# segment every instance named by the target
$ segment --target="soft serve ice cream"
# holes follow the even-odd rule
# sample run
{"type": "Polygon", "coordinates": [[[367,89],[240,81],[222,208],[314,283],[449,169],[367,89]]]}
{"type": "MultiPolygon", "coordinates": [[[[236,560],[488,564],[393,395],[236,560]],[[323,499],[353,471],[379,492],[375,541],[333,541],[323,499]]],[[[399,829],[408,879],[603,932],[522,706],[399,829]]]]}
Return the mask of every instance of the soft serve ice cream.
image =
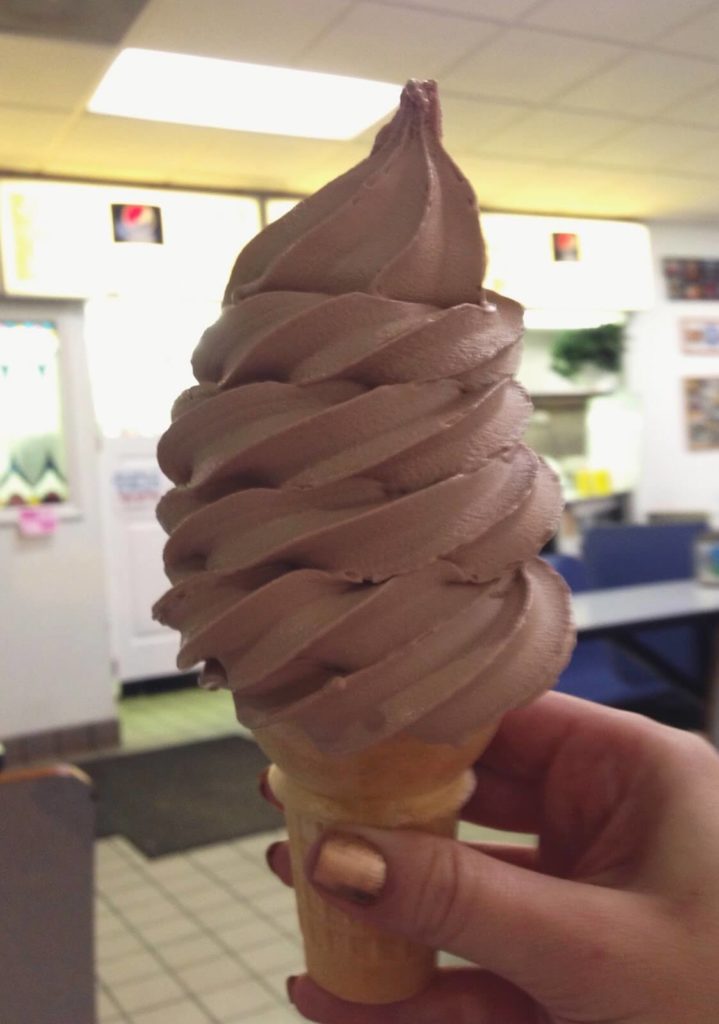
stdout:
{"type": "Polygon", "coordinates": [[[566,587],[536,554],[556,530],[561,504],[558,480],[520,439],[532,408],[528,396],[512,378],[521,353],[522,307],[482,288],[486,257],[472,188],[441,146],[435,85],[412,82],[405,88],[397,115],[379,134],[371,156],[261,232],[240,254],[230,277],[221,318],[205,332],[192,358],[197,385],[179,397],[158,451],[160,465],[176,486],[160,502],[158,517],[169,535],[164,557],[172,588],[156,605],[156,618],[182,631],[181,669],[203,662],[202,683],[232,689],[239,719],[252,729],[291,720],[321,752],[346,755],[403,732],[428,742],[451,743],[552,686],[573,642],[566,587]]]}

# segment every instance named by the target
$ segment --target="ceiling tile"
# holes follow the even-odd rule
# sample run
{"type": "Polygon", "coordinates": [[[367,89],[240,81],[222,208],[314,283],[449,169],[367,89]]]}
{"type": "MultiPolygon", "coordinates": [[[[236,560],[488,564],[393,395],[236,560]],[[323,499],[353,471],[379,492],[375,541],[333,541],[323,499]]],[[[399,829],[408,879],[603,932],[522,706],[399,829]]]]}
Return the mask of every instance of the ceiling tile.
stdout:
{"type": "Polygon", "coordinates": [[[63,173],[85,173],[93,175],[112,171],[118,180],[129,175],[134,180],[164,179],[168,168],[177,167],[187,162],[187,153],[201,153],[212,144],[217,130],[197,128],[85,113],[73,127],[50,151],[48,161],[56,170],[63,169],[63,173]]]}
{"type": "MultiPolygon", "coordinates": [[[[330,180],[339,155],[340,161],[345,147],[334,141],[287,138],[278,136],[233,132],[226,138],[208,139],[202,149],[188,150],[180,166],[191,177],[203,177],[207,174],[224,174],[226,180],[239,188],[258,188],[264,191],[303,191],[299,182],[306,173],[317,170],[323,184],[330,180]]],[[[368,150],[363,146],[360,158],[367,155],[368,150]]],[[[347,167],[353,162],[350,157],[347,167]]]]}
{"type": "Polygon", "coordinates": [[[719,181],[699,181],[677,176],[658,176],[641,172],[593,168],[568,163],[561,165],[478,157],[463,166],[478,195],[480,208],[521,212],[641,219],[675,217],[683,210],[692,217],[719,209],[719,181]]]}
{"type": "Polygon", "coordinates": [[[367,157],[370,148],[366,145],[355,142],[327,144],[325,149],[319,154],[314,162],[308,161],[295,177],[296,183],[293,189],[288,185],[282,186],[289,191],[296,191],[307,194],[314,192],[367,157]]]}
{"type": "Polygon", "coordinates": [[[620,110],[624,113],[638,116],[655,114],[692,93],[719,81],[719,66],[686,58],[653,52],[641,52],[629,56],[619,64],[599,74],[569,90],[560,97],[562,106],[610,112],[620,110]]]}
{"type": "Polygon", "coordinates": [[[663,117],[691,124],[713,126],[719,126],[719,85],[692,96],[689,100],[683,100],[667,108],[663,113],[663,117]]]}
{"type": "Polygon", "coordinates": [[[574,166],[567,163],[560,165],[526,161],[512,161],[488,157],[469,162],[464,168],[477,193],[481,208],[512,211],[539,212],[573,215],[618,216],[621,203],[615,197],[613,188],[608,184],[606,172],[574,166]]]}
{"type": "Polygon", "coordinates": [[[670,126],[652,123],[635,126],[620,136],[593,147],[582,157],[588,161],[616,166],[652,169],[673,167],[675,160],[719,142],[719,132],[685,126],[670,126]]]}
{"type": "Polygon", "coordinates": [[[61,131],[66,123],[66,116],[60,113],[40,112],[25,108],[0,106],[0,167],[12,169],[14,158],[25,158],[29,157],[41,159],[57,133],[61,131]]]}
{"type": "MultiPolygon", "coordinates": [[[[495,131],[526,115],[527,109],[525,105],[475,99],[454,95],[444,89],[440,89],[440,97],[442,112],[442,134],[444,145],[450,153],[471,153],[479,150],[487,134],[495,131]]],[[[381,125],[391,119],[391,115],[372,126],[352,140],[353,144],[363,145],[368,154],[381,125]]]]}
{"type": "Polygon", "coordinates": [[[623,130],[627,124],[626,120],[604,116],[572,114],[554,110],[543,110],[526,115],[521,121],[485,139],[482,152],[516,157],[554,159],[573,158],[591,146],[623,130]]]}
{"type": "Polygon", "coordinates": [[[719,138],[715,137],[707,141],[706,145],[699,148],[688,154],[676,154],[673,158],[673,165],[679,170],[687,174],[705,175],[712,178],[719,185],[719,176],[717,172],[719,165],[719,138]]]}
{"type": "Polygon", "coordinates": [[[251,62],[287,65],[333,20],[350,6],[349,0],[261,0],[204,0],[200,6],[196,0],[151,0],[150,4],[127,35],[124,45],[144,48],[200,55],[251,62]]]}
{"type": "Polygon", "coordinates": [[[30,0],[5,0],[0,6],[0,32],[14,32],[29,36],[42,36],[55,39],[82,40],[101,43],[118,44],[133,20],[147,0],[30,0]]]}
{"type": "Polygon", "coordinates": [[[624,50],[610,44],[574,39],[548,32],[510,28],[465,60],[443,78],[443,84],[448,88],[490,98],[504,98],[536,103],[547,99],[620,56],[624,50]]]}
{"type": "Polygon", "coordinates": [[[483,149],[488,138],[518,119],[526,117],[526,107],[522,105],[461,98],[445,93],[441,95],[443,115],[443,132],[444,144],[450,153],[473,153],[483,149]]]}
{"type": "Polygon", "coordinates": [[[110,48],[0,34],[0,103],[22,106],[71,111],[86,102],[102,76],[115,52],[110,48]]]}
{"type": "Polygon", "coordinates": [[[707,0],[650,0],[547,0],[526,16],[527,23],[615,40],[637,42],[651,40],[695,12],[705,8],[707,0]]]}
{"type": "Polygon", "coordinates": [[[607,216],[626,217],[636,219],[657,219],[674,216],[682,207],[690,217],[695,215],[701,207],[700,198],[704,189],[697,189],[695,183],[687,179],[669,176],[658,176],[654,174],[638,174],[630,175],[627,171],[611,174],[606,170],[603,174],[603,187],[597,202],[602,204],[597,212],[607,216]]]}
{"type": "Polygon", "coordinates": [[[408,78],[441,77],[441,71],[497,32],[497,27],[491,23],[435,14],[428,11],[385,6],[372,2],[360,2],[328,32],[304,53],[300,62],[301,66],[318,70],[402,82],[408,78]]]}
{"type": "MultiPolygon", "coordinates": [[[[545,0],[407,0],[248,0],[152,0],[132,31],[132,44],[287,64],[327,48],[328,70],[401,80],[410,75],[436,75],[442,87],[446,146],[474,185],[484,208],[606,216],[706,218],[719,212],[719,53],[715,24],[701,17],[661,37],[662,52],[640,47],[673,14],[667,0],[630,0],[599,3],[607,22],[598,30],[588,0],[545,0]],[[568,32],[600,32],[628,46],[566,36],[568,32]],[[498,22],[520,18],[527,8],[534,27],[501,27],[498,22]],[[669,54],[678,39],[699,58],[669,54]],[[652,33],[643,35],[637,11],[643,11],[652,33]],[[625,115],[634,120],[631,130],[621,130],[625,115]],[[541,20],[556,18],[557,31],[541,20]],[[705,50],[704,33],[714,35],[705,50]]],[[[8,170],[211,188],[303,193],[314,191],[367,155],[377,126],[350,143],[302,140],[82,114],[74,120],[114,54],[112,48],[0,34],[0,165],[8,170]]],[[[696,0],[674,0],[684,16],[696,8],[696,0]]]]}
{"type": "Polygon", "coordinates": [[[661,43],[672,50],[706,56],[716,60],[719,54],[719,6],[714,5],[709,11],[693,19],[684,25],[666,34],[661,43]]]}
{"type": "Polygon", "coordinates": [[[536,173],[539,168],[521,161],[509,161],[476,156],[462,159],[461,168],[473,187],[481,210],[500,209],[512,209],[516,190],[520,189],[529,169],[531,173],[536,173]]]}
{"type": "Polygon", "coordinates": [[[507,22],[513,21],[529,10],[536,4],[536,0],[405,0],[378,0],[378,2],[390,6],[416,7],[430,9],[440,13],[444,12],[462,14],[479,18],[485,17],[507,22]]]}
{"type": "MultiPolygon", "coordinates": [[[[302,191],[299,181],[307,171],[317,169],[322,184],[333,176],[333,168],[348,148],[342,143],[220,130],[86,114],[69,134],[53,148],[47,160],[48,172],[110,178],[269,191],[302,191]]],[[[363,145],[360,157],[368,154],[368,148],[363,145]]]]}
{"type": "Polygon", "coordinates": [[[635,192],[627,190],[627,201],[642,205],[642,213],[632,216],[641,216],[647,219],[700,219],[705,224],[709,217],[716,223],[719,209],[719,183],[715,177],[705,179],[668,177],[661,179],[646,179],[638,184],[635,192]]]}

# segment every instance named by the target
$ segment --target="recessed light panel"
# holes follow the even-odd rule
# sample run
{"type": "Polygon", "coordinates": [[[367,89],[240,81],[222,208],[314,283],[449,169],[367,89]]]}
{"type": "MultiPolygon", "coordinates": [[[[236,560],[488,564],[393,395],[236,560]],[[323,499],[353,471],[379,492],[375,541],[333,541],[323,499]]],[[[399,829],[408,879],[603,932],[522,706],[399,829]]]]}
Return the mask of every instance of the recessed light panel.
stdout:
{"type": "Polygon", "coordinates": [[[325,139],[351,139],[388,114],[398,103],[400,87],[394,84],[309,71],[242,63],[196,56],[140,49],[125,49],[114,61],[88,105],[90,112],[159,121],[243,131],[325,139]]]}

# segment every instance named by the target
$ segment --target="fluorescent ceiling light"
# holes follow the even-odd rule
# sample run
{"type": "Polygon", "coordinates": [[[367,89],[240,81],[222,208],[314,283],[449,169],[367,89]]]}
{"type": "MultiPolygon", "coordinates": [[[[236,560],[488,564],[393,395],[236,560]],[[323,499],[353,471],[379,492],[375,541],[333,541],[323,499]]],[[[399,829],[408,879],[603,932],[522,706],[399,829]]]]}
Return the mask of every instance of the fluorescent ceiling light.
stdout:
{"type": "Polygon", "coordinates": [[[110,67],[88,105],[91,112],[156,121],[205,126],[242,131],[327,139],[351,139],[381,119],[397,105],[400,87],[394,84],[315,72],[259,65],[174,53],[131,48],[123,50],[110,67]]]}

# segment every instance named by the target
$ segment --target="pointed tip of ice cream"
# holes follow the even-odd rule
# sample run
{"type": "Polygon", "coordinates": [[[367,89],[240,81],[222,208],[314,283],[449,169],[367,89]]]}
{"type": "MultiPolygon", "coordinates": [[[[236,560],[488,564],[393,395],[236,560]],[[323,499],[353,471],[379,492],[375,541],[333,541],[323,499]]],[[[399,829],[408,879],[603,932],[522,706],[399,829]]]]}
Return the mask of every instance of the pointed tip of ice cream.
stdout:
{"type": "Polygon", "coordinates": [[[400,96],[400,104],[392,119],[379,130],[374,143],[372,155],[397,136],[405,132],[409,133],[426,131],[439,142],[442,135],[442,118],[437,83],[433,80],[409,79],[405,85],[400,96]]]}
{"type": "Polygon", "coordinates": [[[442,134],[442,118],[437,83],[433,80],[426,80],[410,79],[406,84],[401,95],[400,105],[409,109],[414,117],[419,119],[440,139],[442,134]]]}
{"type": "Polygon", "coordinates": [[[223,304],[231,306],[260,291],[295,291],[326,294],[363,292],[395,300],[447,307],[464,303],[485,304],[482,288],[486,259],[473,187],[442,146],[440,106],[436,81],[411,80],[403,87],[398,112],[379,131],[370,156],[329,183],[265,229],[242,250],[231,273],[223,304]]]}

